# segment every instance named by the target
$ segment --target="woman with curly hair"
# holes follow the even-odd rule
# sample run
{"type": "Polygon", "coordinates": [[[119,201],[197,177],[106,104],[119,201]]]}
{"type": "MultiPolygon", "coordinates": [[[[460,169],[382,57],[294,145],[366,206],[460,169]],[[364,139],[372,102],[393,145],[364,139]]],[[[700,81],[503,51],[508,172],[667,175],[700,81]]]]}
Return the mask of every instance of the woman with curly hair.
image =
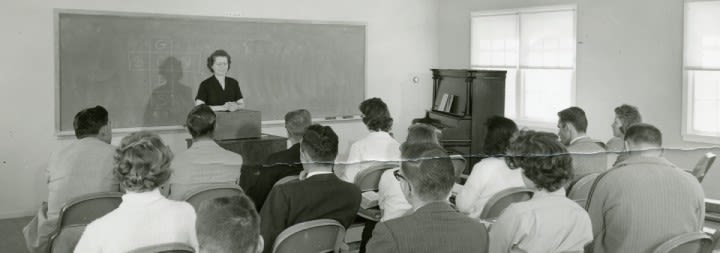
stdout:
{"type": "Polygon", "coordinates": [[[88,225],[78,243],[75,252],[126,252],[138,248],[157,244],[178,242],[189,244],[197,251],[198,243],[195,231],[196,214],[192,206],[185,202],[175,201],[166,199],[160,192],[159,187],[167,181],[171,174],[170,165],[173,155],[169,148],[165,145],[158,135],[148,132],[136,132],[124,138],[116,151],[115,158],[114,174],[121,186],[126,192],[119,207],[88,225]]]}
{"type": "Polygon", "coordinates": [[[490,229],[490,252],[582,252],[585,245],[593,240],[592,227],[588,213],[580,206],[565,197],[564,185],[571,180],[573,176],[571,159],[566,149],[558,140],[557,135],[551,133],[528,131],[520,131],[513,139],[509,145],[507,162],[510,168],[521,170],[526,185],[536,190],[533,197],[529,201],[515,203],[506,208],[490,229]]]}
{"type": "Polygon", "coordinates": [[[507,118],[499,116],[494,116],[487,119],[485,123],[487,130],[483,146],[483,152],[487,157],[475,164],[464,186],[456,197],[456,202],[458,210],[473,218],[479,218],[488,200],[495,194],[503,190],[514,187],[523,187],[524,185],[520,171],[510,169],[505,160],[506,151],[511,138],[518,130],[517,125],[511,120],[507,118]]]}
{"type": "Polygon", "coordinates": [[[642,118],[636,106],[624,104],[614,109],[615,114],[615,118],[611,126],[613,131],[613,137],[607,142],[606,146],[608,151],[613,152],[619,152],[625,150],[624,143],[624,136],[627,129],[633,124],[642,123],[642,118]]]}
{"type": "Polygon", "coordinates": [[[393,119],[390,115],[387,105],[379,98],[372,98],[364,101],[360,104],[359,109],[362,114],[362,120],[370,132],[367,136],[353,143],[350,148],[348,155],[347,164],[344,171],[341,176],[342,179],[352,183],[359,172],[379,162],[390,161],[400,161],[400,155],[399,144],[389,133],[393,124],[393,119]]]}

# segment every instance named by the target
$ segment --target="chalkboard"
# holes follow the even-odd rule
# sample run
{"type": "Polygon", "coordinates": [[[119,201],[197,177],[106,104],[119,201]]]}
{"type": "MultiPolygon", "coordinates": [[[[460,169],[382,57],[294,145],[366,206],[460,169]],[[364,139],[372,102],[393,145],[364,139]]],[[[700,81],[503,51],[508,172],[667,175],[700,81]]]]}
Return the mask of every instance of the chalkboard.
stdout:
{"type": "Polygon", "coordinates": [[[215,49],[225,49],[231,56],[232,61],[228,75],[238,80],[248,109],[262,111],[262,121],[282,120],[287,111],[303,108],[307,109],[317,118],[358,115],[357,105],[364,99],[365,77],[366,33],[364,24],[231,18],[56,10],[56,122],[58,132],[73,131],[72,123],[74,115],[83,108],[99,105],[106,107],[110,113],[113,128],[132,128],[182,126],[188,111],[192,108],[199,83],[212,75],[206,65],[206,59],[215,49]]]}

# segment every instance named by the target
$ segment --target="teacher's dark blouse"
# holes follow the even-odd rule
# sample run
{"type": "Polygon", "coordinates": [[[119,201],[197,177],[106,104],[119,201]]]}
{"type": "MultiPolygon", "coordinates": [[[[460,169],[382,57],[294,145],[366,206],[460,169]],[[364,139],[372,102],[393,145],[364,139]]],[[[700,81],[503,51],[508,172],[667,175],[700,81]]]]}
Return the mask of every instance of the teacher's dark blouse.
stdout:
{"type": "Polygon", "coordinates": [[[216,106],[223,105],[227,102],[235,102],[243,97],[237,80],[229,77],[225,77],[225,89],[223,89],[215,76],[212,76],[201,82],[195,99],[203,101],[206,104],[210,106],[216,106]]]}

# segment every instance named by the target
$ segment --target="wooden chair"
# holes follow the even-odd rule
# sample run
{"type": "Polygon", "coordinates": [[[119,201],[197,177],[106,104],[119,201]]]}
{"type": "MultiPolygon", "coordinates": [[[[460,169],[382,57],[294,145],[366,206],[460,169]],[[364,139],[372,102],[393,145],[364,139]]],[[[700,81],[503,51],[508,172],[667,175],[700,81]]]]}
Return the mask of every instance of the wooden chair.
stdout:
{"type": "Polygon", "coordinates": [[[194,190],[187,193],[183,199],[194,207],[197,212],[203,200],[212,199],[220,197],[224,197],[237,196],[244,194],[244,191],[239,186],[232,184],[228,184],[226,185],[213,185],[200,187],[194,190]]]}
{"type": "Polygon", "coordinates": [[[518,202],[525,201],[529,199],[533,196],[534,192],[533,190],[528,188],[522,187],[515,187],[513,188],[505,189],[493,195],[488,201],[486,205],[483,209],[479,218],[488,221],[492,221],[498,217],[510,204],[518,202]]]}
{"type": "Polygon", "coordinates": [[[55,231],[51,235],[49,243],[49,252],[72,252],[80,238],[86,226],[96,219],[105,215],[118,207],[122,201],[122,193],[118,192],[104,192],[102,193],[95,193],[81,196],[68,201],[61,209],[58,218],[58,224],[55,231]]]}
{"type": "Polygon", "coordinates": [[[700,159],[694,168],[692,172],[693,175],[701,182],[703,181],[704,177],[714,162],[716,158],[715,154],[711,152],[709,152],[704,155],[700,159]]]}
{"type": "Polygon", "coordinates": [[[656,247],[653,253],[710,253],[712,250],[712,246],[713,242],[710,236],[702,232],[691,232],[678,235],[668,240],[656,247]]]}
{"type": "MultiPolygon", "coordinates": [[[[380,164],[372,166],[358,173],[355,178],[355,185],[359,188],[361,192],[372,191],[378,191],[379,186],[379,182],[382,175],[386,170],[395,168],[400,165],[396,162],[385,162],[380,164]]],[[[379,208],[360,208],[358,211],[358,216],[373,221],[379,221],[381,217],[381,213],[379,208]]]]}
{"type": "Polygon", "coordinates": [[[584,176],[577,181],[573,185],[568,192],[567,197],[572,200],[579,204],[581,207],[585,208],[590,191],[595,180],[599,175],[601,173],[593,173],[584,176]]]}
{"type": "Polygon", "coordinates": [[[295,252],[299,253],[310,252],[340,252],[340,249],[343,248],[343,241],[345,237],[345,229],[340,223],[335,220],[329,219],[319,219],[296,224],[286,229],[279,234],[273,245],[273,253],[284,253],[295,252]]]}
{"type": "Polygon", "coordinates": [[[181,243],[168,243],[149,246],[136,249],[127,253],[194,253],[195,251],[192,246],[185,243],[181,243]]]}
{"type": "Polygon", "coordinates": [[[282,178],[276,182],[273,186],[275,186],[286,183],[300,180],[298,175],[294,175],[292,176],[287,176],[282,178]]]}

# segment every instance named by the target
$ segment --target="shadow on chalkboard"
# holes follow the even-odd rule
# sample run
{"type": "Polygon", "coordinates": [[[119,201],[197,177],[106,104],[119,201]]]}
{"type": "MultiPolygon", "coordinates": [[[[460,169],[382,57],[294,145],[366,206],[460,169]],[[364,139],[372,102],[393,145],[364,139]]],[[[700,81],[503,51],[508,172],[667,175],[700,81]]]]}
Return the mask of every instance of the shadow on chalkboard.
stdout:
{"type": "Polygon", "coordinates": [[[183,76],[183,69],[181,61],[176,58],[171,56],[162,61],[159,67],[159,74],[164,79],[164,83],[159,87],[154,89],[149,99],[144,116],[145,126],[165,126],[169,125],[173,126],[184,125],[187,114],[194,105],[192,94],[192,89],[180,82],[183,76]]]}

